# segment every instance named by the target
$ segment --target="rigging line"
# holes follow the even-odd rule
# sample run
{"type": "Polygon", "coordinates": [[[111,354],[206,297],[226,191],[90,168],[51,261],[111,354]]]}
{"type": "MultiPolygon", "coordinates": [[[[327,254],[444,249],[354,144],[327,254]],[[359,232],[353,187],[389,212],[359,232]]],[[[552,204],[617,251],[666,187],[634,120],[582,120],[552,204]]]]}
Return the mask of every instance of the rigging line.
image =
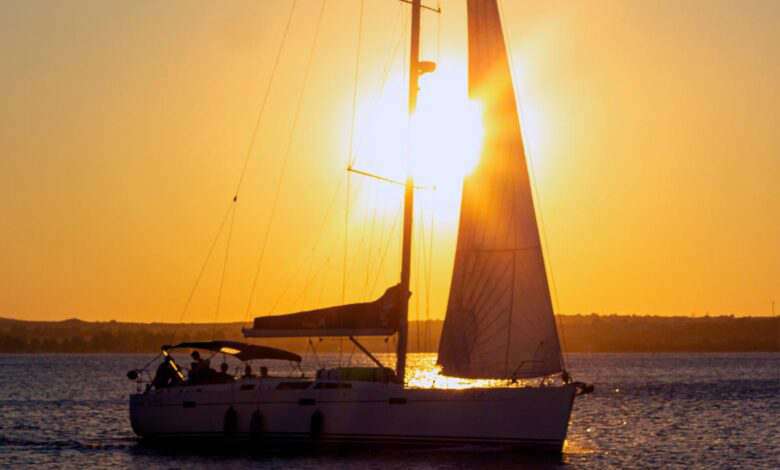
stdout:
{"type": "MultiPolygon", "coordinates": [[[[357,99],[359,87],[360,57],[362,45],[362,33],[364,4],[364,0],[361,0],[360,4],[357,33],[357,45],[355,58],[354,77],[354,83],[352,97],[352,116],[349,137],[349,150],[347,158],[347,168],[351,168],[354,161],[354,138],[357,114],[357,99]]],[[[349,235],[349,225],[351,189],[351,172],[346,172],[347,184],[345,208],[344,223],[344,244],[342,282],[342,303],[346,302],[347,266],[349,235]]]]}
{"type": "MultiPolygon", "coordinates": [[[[398,8],[398,14],[392,27],[391,38],[397,34],[398,37],[394,44],[391,52],[388,56],[383,68],[379,88],[379,92],[373,99],[373,104],[380,101],[381,97],[385,94],[386,87],[394,61],[396,55],[404,39],[408,21],[408,17],[403,8],[398,8]],[[396,33],[396,27],[400,27],[398,31],[396,33]]],[[[368,288],[370,281],[372,254],[371,242],[376,224],[378,210],[374,203],[369,231],[369,237],[367,249],[368,253],[366,265],[366,274],[363,289],[366,294],[370,298],[372,292],[368,288]]],[[[382,239],[382,234],[380,231],[379,236],[380,247],[378,249],[381,253],[382,239]]],[[[376,186],[373,186],[372,196],[376,199],[376,186]]],[[[373,107],[369,105],[369,110],[373,107]]]]}
{"type": "MultiPolygon", "coordinates": [[[[424,231],[421,223],[418,228],[418,237],[416,249],[418,261],[415,265],[415,289],[416,293],[415,297],[415,319],[417,322],[416,335],[416,344],[417,352],[420,352],[420,323],[419,323],[421,315],[420,314],[420,273],[423,269],[421,263],[423,244],[420,239],[424,239],[424,231]]],[[[418,204],[418,217],[422,220],[422,209],[418,204]]]]}
{"type": "MultiPolygon", "coordinates": [[[[412,117],[410,113],[406,111],[406,129],[402,130],[406,141],[402,144],[405,144],[404,155],[398,157],[402,158],[406,157],[405,166],[407,173],[411,171],[412,155],[412,125],[411,121],[412,117]]],[[[402,82],[406,88],[406,96],[410,95],[409,83],[410,67],[402,66],[402,82]]],[[[411,44],[407,42],[408,46],[403,46],[403,57],[402,64],[408,64],[411,60],[411,44]]],[[[409,33],[411,34],[412,27],[411,19],[403,24],[409,27],[409,33]]],[[[406,28],[404,28],[404,33],[406,33],[406,28]]]]}
{"type": "Polygon", "coordinates": [[[352,115],[349,136],[349,144],[348,167],[354,163],[354,137],[356,125],[357,109],[357,101],[359,86],[360,58],[362,46],[362,32],[363,22],[364,0],[361,0],[359,12],[357,46],[356,51],[353,84],[354,82],[352,97],[352,115]]]}
{"type": "MultiPolygon", "coordinates": [[[[248,162],[254,148],[258,131],[270,94],[271,89],[285,44],[287,39],[297,0],[293,0],[290,11],[279,47],[272,68],[268,85],[265,91],[261,106],[253,130],[242,170],[239,177],[231,204],[226,212],[217,234],[212,243],[202,267],[196,279],[196,282],[185,304],[184,310],[180,316],[179,322],[180,324],[189,307],[204,273],[206,267],[224,227],[229,212],[233,209],[233,219],[235,216],[235,204],[248,166],[248,162]]],[[[231,233],[232,231],[233,222],[231,222],[231,233]]],[[[223,281],[224,279],[224,267],[223,269],[223,281]]],[[[221,286],[219,295],[221,297],[221,286]]],[[[227,249],[229,249],[229,243],[227,249]]]]}
{"type": "Polygon", "coordinates": [[[244,160],[244,164],[238,180],[234,194],[236,201],[241,187],[248,167],[248,163],[253,151],[259,129],[270,95],[270,91],[272,87],[280,61],[281,55],[287,40],[297,0],[293,0],[287,20],[280,45],[274,60],[268,85],[265,91],[251,137],[249,146],[244,160]]]}
{"type": "Polygon", "coordinates": [[[378,196],[377,185],[371,185],[372,189],[372,217],[366,264],[366,273],[362,290],[366,293],[367,299],[371,299],[374,293],[370,288],[374,264],[379,261],[384,245],[384,236],[387,232],[386,227],[388,224],[388,217],[380,217],[378,214],[378,196]],[[377,239],[376,243],[373,243],[374,237],[374,233],[376,233],[377,239]]]}
{"type": "MultiPolygon", "coordinates": [[[[305,283],[300,296],[298,305],[305,305],[305,300],[309,295],[309,290],[317,286],[315,282],[322,273],[326,273],[329,269],[332,261],[331,257],[327,257],[324,262],[316,271],[310,270],[310,275],[305,283]]],[[[326,282],[324,275],[320,280],[321,283],[320,288],[321,289],[317,297],[317,299],[314,305],[321,305],[320,301],[322,298],[322,288],[323,290],[326,282]]]]}
{"type": "MultiPolygon", "coordinates": [[[[426,321],[426,344],[430,344],[430,332],[431,328],[430,321],[430,305],[432,281],[433,269],[433,252],[434,244],[435,222],[435,210],[431,209],[430,242],[428,253],[428,271],[426,289],[426,311],[425,315],[426,321]]],[[[435,198],[431,194],[431,201],[435,198]]],[[[430,206],[433,207],[433,201],[430,206]]]]}
{"type": "MultiPolygon", "coordinates": [[[[546,259],[543,252],[545,250],[540,250],[545,264],[548,269],[551,292],[551,298],[553,306],[553,320],[556,327],[556,336],[558,336],[558,329],[560,329],[559,348],[562,342],[564,350],[567,350],[563,322],[558,319],[556,312],[558,308],[557,289],[552,266],[552,259],[546,259]]],[[[539,217],[538,224],[540,228],[543,246],[549,248],[546,235],[545,225],[541,208],[541,199],[536,186],[536,179],[534,174],[533,165],[528,154],[526,153],[527,168],[528,168],[532,191],[532,198],[539,202],[539,208],[538,213],[539,217]]],[[[514,76],[513,56],[511,42],[511,35],[508,28],[504,28],[506,33],[506,37],[505,41],[508,51],[508,59],[510,67],[510,77],[514,76]]],[[[503,12],[503,1],[497,0],[497,5],[500,17],[504,17],[503,12]]],[[[560,354],[561,367],[564,371],[566,368],[564,354],[560,354]]],[[[516,105],[519,111],[521,107],[519,101],[516,96],[516,105]]],[[[522,124],[522,112],[519,112],[518,118],[522,124]]],[[[525,144],[523,140],[524,148],[525,144]]]]}
{"type": "Polygon", "coordinates": [[[391,236],[395,232],[400,216],[401,209],[400,205],[393,220],[393,222],[388,233],[388,238],[383,251],[380,257],[379,264],[377,267],[377,274],[374,280],[371,290],[373,293],[381,276],[383,264],[392,242],[396,237],[391,236]]]}
{"type": "Polygon", "coordinates": [[[426,260],[427,262],[426,247],[425,215],[424,207],[420,199],[420,214],[419,218],[420,222],[420,236],[418,241],[419,249],[419,259],[418,263],[420,267],[418,274],[421,278],[423,288],[421,290],[419,282],[417,285],[417,329],[418,352],[422,352],[421,344],[425,344],[423,335],[424,331],[424,326],[423,319],[424,313],[420,306],[420,302],[424,301],[422,291],[426,289],[427,273],[426,260]]]}
{"type": "MultiPolygon", "coordinates": [[[[390,37],[392,38],[395,34],[398,34],[398,38],[395,43],[391,52],[388,56],[386,61],[383,67],[379,87],[379,93],[373,97],[370,97],[371,101],[367,107],[369,110],[373,109],[375,104],[379,102],[384,96],[386,87],[394,61],[397,52],[405,37],[406,23],[408,17],[404,13],[403,8],[399,8],[399,13],[393,26],[390,37]],[[400,25],[401,29],[396,33],[396,27],[400,25]]],[[[365,139],[365,135],[359,137],[359,143],[365,139]]],[[[353,166],[355,159],[353,159],[352,164],[353,166]]]]}
{"type": "MultiPolygon", "coordinates": [[[[316,270],[313,262],[308,263],[308,268],[303,278],[303,285],[297,298],[297,302],[294,304],[297,310],[299,306],[302,310],[309,296],[309,290],[321,272],[325,271],[326,264],[330,259],[326,257],[316,270]]],[[[314,251],[311,256],[312,259],[314,255],[314,251]]],[[[324,236],[324,229],[323,234],[324,236]]]]}
{"type": "Polygon", "coordinates": [[[189,307],[200,282],[217,243],[221,235],[227,221],[230,213],[234,206],[232,200],[229,206],[223,217],[218,230],[211,243],[206,257],[196,278],[196,280],[185,303],[185,305],[180,315],[178,323],[181,323],[189,307]]]}
{"type": "Polygon", "coordinates": [[[352,348],[350,354],[347,360],[347,366],[351,366],[353,356],[356,350],[356,347],[353,343],[352,348]]]}
{"type": "Polygon", "coordinates": [[[398,37],[384,67],[380,87],[380,94],[383,95],[394,61],[396,53],[406,37],[405,33],[409,17],[403,13],[405,13],[403,8],[399,8],[399,13],[394,24],[391,37],[396,33],[398,37]],[[396,32],[395,27],[400,26],[400,30],[396,32]]]}
{"type": "MultiPolygon", "coordinates": [[[[423,284],[425,292],[425,309],[422,316],[424,322],[423,325],[424,331],[422,332],[423,338],[423,345],[427,348],[428,341],[427,334],[427,326],[429,310],[430,280],[431,270],[430,261],[426,244],[425,215],[423,212],[420,217],[420,230],[422,235],[419,244],[420,245],[421,257],[420,263],[423,268],[423,284]]],[[[418,291],[418,296],[421,297],[421,292],[418,291]]],[[[431,213],[433,213],[433,209],[431,207],[431,213]]],[[[421,321],[419,317],[417,321],[421,321]]],[[[418,322],[418,329],[420,324],[418,322]]]]}
{"type": "MultiPolygon", "coordinates": [[[[330,256],[325,259],[325,261],[316,271],[312,269],[309,270],[310,275],[308,277],[301,292],[299,305],[303,305],[305,303],[305,299],[309,297],[309,289],[315,286],[315,281],[317,280],[321,273],[327,273],[330,268],[332,261],[332,257],[330,256]]],[[[322,298],[322,292],[320,292],[314,305],[321,305],[320,301],[322,298]]],[[[323,289],[326,282],[324,274],[320,281],[322,284],[321,289],[323,289]]]]}
{"type": "MultiPolygon", "coordinates": [[[[403,38],[403,34],[398,34],[398,38],[395,42],[392,51],[388,56],[383,68],[379,85],[379,93],[372,100],[373,103],[378,102],[384,94],[395,57],[402,43],[403,38]]],[[[370,226],[368,228],[368,243],[366,248],[368,253],[366,265],[366,274],[363,287],[363,291],[369,299],[372,292],[368,288],[371,276],[371,265],[374,258],[371,254],[373,251],[371,247],[371,243],[376,226],[377,214],[378,210],[375,204],[372,213],[370,226]]],[[[403,13],[403,9],[399,9],[399,13],[393,26],[391,37],[396,36],[396,27],[400,26],[398,33],[402,33],[406,28],[406,22],[402,22],[400,18],[407,18],[403,13]]],[[[350,166],[354,165],[356,158],[353,152],[353,157],[350,166]]],[[[381,253],[381,244],[382,233],[379,233],[380,239],[380,246],[378,249],[381,253]]],[[[360,141],[366,137],[361,135],[358,139],[360,141]]],[[[371,193],[376,197],[376,189],[371,193]]],[[[369,105],[369,110],[373,107],[369,105]]],[[[348,227],[345,226],[345,232],[348,227]]]]}
{"type": "MultiPolygon", "coordinates": [[[[425,292],[423,311],[420,313],[418,327],[421,331],[423,350],[426,350],[427,346],[427,317],[428,313],[427,309],[428,305],[427,300],[429,286],[428,281],[430,274],[430,267],[428,264],[428,251],[425,224],[425,215],[424,210],[420,217],[421,240],[419,241],[421,254],[421,258],[420,262],[422,266],[423,289],[425,292]]],[[[417,294],[421,297],[423,297],[422,290],[417,294]]],[[[431,212],[434,210],[430,207],[431,212]]]]}
{"type": "Polygon", "coordinates": [[[381,192],[377,192],[371,200],[377,203],[370,208],[366,205],[367,209],[365,214],[366,220],[371,219],[369,232],[365,245],[365,262],[361,265],[354,264],[361,273],[361,281],[355,283],[361,288],[364,295],[367,300],[373,299],[376,293],[370,289],[374,274],[378,266],[380,257],[384,248],[386,239],[390,239],[393,235],[388,233],[388,229],[392,221],[391,218],[392,214],[388,213],[382,216],[381,212],[389,210],[386,206],[382,209],[376,206],[388,198],[382,197],[381,192]],[[366,271],[363,277],[363,271],[366,271]]]}
{"type": "Polygon", "coordinates": [[[325,230],[327,223],[330,219],[330,215],[335,204],[336,199],[344,180],[340,180],[331,198],[322,221],[319,225],[319,230],[317,230],[318,237],[317,238],[311,249],[308,257],[303,259],[293,275],[290,279],[285,288],[272,305],[270,311],[275,312],[276,308],[290,290],[295,279],[302,270],[304,266],[309,265],[320,243],[324,237],[325,230]]]}
{"type": "MultiPolygon", "coordinates": [[[[323,275],[323,279],[321,280],[321,284],[319,293],[316,302],[317,305],[321,305],[322,298],[324,294],[325,288],[327,284],[327,283],[323,275]]],[[[332,261],[331,257],[328,257],[324,268],[325,271],[329,270],[331,265],[332,261]]]]}
{"type": "MultiPolygon", "coordinates": [[[[344,256],[342,260],[341,271],[341,303],[344,304],[347,302],[347,256],[349,252],[349,204],[350,194],[352,187],[352,173],[348,171],[347,174],[347,189],[346,193],[347,197],[346,203],[344,206],[344,256]]],[[[341,359],[343,348],[342,338],[339,338],[339,360],[338,364],[341,368],[341,359]]],[[[362,18],[362,6],[363,2],[361,2],[361,20],[362,18]]],[[[355,90],[357,90],[357,80],[355,83],[355,90]]],[[[352,147],[352,143],[350,141],[350,149],[352,147]]],[[[353,127],[354,125],[354,114],[353,116],[353,127]]],[[[349,156],[347,160],[352,160],[349,156]]],[[[353,112],[354,110],[354,101],[353,103],[353,112]]],[[[350,140],[353,138],[350,134],[350,140]]],[[[352,153],[351,149],[350,154],[352,153]]]]}
{"type": "Polygon", "coordinates": [[[279,196],[286,171],[293,139],[297,125],[303,100],[308,83],[312,65],[319,37],[323,15],[327,0],[323,0],[318,15],[312,47],[309,52],[305,69],[301,91],[298,97],[292,123],[282,161],[282,168],[281,168],[271,208],[271,213],[263,238],[258,258],[257,266],[253,280],[246,311],[245,316],[247,319],[251,310],[254,295],[264,259],[271,228],[273,224],[277,212],[279,196]]]}
{"type": "MultiPolygon", "coordinates": [[[[430,255],[430,250],[427,244],[425,221],[425,214],[423,210],[420,219],[420,223],[422,235],[420,243],[422,255],[421,263],[423,268],[423,287],[425,292],[424,303],[424,310],[422,316],[422,325],[423,349],[427,352],[429,343],[428,332],[428,326],[430,307],[430,287],[432,271],[430,255]]],[[[431,216],[434,213],[433,204],[428,200],[431,216]]],[[[422,297],[421,291],[418,295],[422,297]]]]}
{"type": "MultiPolygon", "coordinates": [[[[372,213],[369,229],[369,237],[367,249],[366,268],[366,274],[363,289],[367,296],[372,295],[368,290],[368,286],[370,278],[372,255],[374,251],[372,242],[374,236],[378,210],[377,207],[376,195],[377,191],[374,185],[371,193],[372,213]]],[[[381,231],[380,233],[380,241],[381,239],[381,231]]]]}
{"type": "Polygon", "coordinates": [[[235,219],[236,209],[236,199],[234,199],[231,208],[230,223],[227,238],[220,282],[218,291],[216,308],[215,312],[213,332],[214,334],[216,331],[216,323],[218,319],[220,311],[222,296],[225,278],[229,257],[231,242],[235,219]]]}
{"type": "MultiPolygon", "coordinates": [[[[351,259],[348,264],[348,271],[355,274],[361,271],[363,265],[367,265],[370,259],[371,243],[371,233],[369,224],[365,223],[360,223],[359,228],[360,235],[357,242],[353,241],[350,246],[352,249],[351,259]]],[[[373,198],[373,193],[362,198],[367,202],[364,206],[364,214],[361,220],[369,220],[372,207],[375,209],[373,198]]],[[[358,186],[355,192],[358,194],[364,194],[370,190],[362,191],[367,186],[371,188],[370,182],[359,181],[358,186]]],[[[352,285],[358,285],[360,276],[355,275],[355,281],[352,285]]],[[[366,292],[361,290],[362,295],[358,299],[362,299],[366,292]]],[[[357,218],[357,213],[352,215],[357,218]]]]}
{"type": "Polygon", "coordinates": [[[346,182],[344,222],[344,244],[343,248],[342,271],[341,302],[346,303],[347,264],[348,253],[349,233],[350,200],[351,184],[351,172],[347,171],[346,178],[346,182]]]}
{"type": "MultiPolygon", "coordinates": [[[[300,297],[301,299],[305,299],[308,295],[309,290],[317,276],[324,270],[325,266],[323,263],[315,272],[313,264],[308,271],[309,274],[305,277],[304,285],[300,297]]],[[[330,220],[330,216],[326,214],[325,220],[323,220],[323,226],[321,230],[324,234],[326,225],[325,223],[330,220]]],[[[335,193],[331,204],[332,207],[335,202],[335,193]]],[[[340,184],[344,181],[341,179],[340,184]]],[[[313,252],[312,255],[313,258],[313,252]]]]}

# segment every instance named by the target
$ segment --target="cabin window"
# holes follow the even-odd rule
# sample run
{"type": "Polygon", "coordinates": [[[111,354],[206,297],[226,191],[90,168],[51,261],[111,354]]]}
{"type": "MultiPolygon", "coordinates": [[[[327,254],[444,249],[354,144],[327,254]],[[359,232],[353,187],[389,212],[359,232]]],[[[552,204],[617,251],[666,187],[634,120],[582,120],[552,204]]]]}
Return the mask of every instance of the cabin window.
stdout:
{"type": "Polygon", "coordinates": [[[302,390],[307,389],[311,386],[312,382],[305,382],[299,381],[297,382],[282,382],[277,385],[276,390],[302,390]]]}

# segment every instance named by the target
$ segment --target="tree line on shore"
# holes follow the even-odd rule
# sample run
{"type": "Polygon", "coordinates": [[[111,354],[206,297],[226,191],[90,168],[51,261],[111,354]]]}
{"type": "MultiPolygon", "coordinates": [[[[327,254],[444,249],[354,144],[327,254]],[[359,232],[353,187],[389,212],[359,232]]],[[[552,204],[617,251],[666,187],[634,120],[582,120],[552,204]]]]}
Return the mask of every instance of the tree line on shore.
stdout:
{"type": "MultiPolygon", "coordinates": [[[[703,317],[675,317],[591,314],[587,315],[561,315],[557,317],[562,346],[566,352],[723,352],[757,351],[780,352],[780,317],[743,317],[725,316],[703,317]]],[[[56,322],[25,321],[0,318],[0,353],[148,353],[158,351],[161,345],[189,341],[220,339],[243,340],[241,332],[242,323],[190,324],[100,322],[86,322],[74,319],[56,322]]],[[[409,350],[413,352],[436,352],[443,322],[435,320],[424,322],[410,322],[409,350]]],[[[302,352],[311,348],[321,352],[330,352],[352,347],[346,342],[336,340],[302,339],[264,339],[263,344],[302,352]]],[[[394,339],[368,338],[361,342],[374,352],[392,352],[396,349],[394,339]]]]}

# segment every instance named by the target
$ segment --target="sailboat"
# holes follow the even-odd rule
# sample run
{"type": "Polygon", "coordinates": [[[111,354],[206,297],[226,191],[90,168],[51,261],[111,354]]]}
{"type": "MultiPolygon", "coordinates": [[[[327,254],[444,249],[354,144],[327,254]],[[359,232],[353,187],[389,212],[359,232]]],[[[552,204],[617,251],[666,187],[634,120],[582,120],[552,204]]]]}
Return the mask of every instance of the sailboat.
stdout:
{"type": "MultiPolygon", "coordinates": [[[[217,341],[163,346],[163,354],[170,369],[164,379],[129,397],[132,429],[143,438],[226,437],[259,439],[263,442],[315,442],[319,444],[494,445],[562,452],[575,396],[592,391],[592,386],[573,381],[564,364],[555,322],[504,36],[496,0],[467,0],[469,96],[482,103],[485,123],[484,143],[480,160],[474,171],[464,179],[453,274],[437,360],[443,375],[473,379],[495,379],[506,385],[463,389],[413,388],[406,385],[406,368],[412,232],[415,187],[411,175],[405,181],[400,280],[375,301],[258,318],[242,332],[246,338],[307,337],[348,337],[377,367],[339,367],[319,370],[314,377],[247,376],[226,382],[187,379],[168,353],[175,349],[198,349],[231,355],[241,360],[286,360],[298,364],[301,358],[293,353],[239,342],[217,341]],[[395,369],[386,367],[359,342],[358,337],[396,335],[398,340],[395,369]]],[[[416,110],[419,76],[433,69],[433,64],[419,60],[421,0],[408,0],[411,7],[411,43],[409,63],[409,114],[416,110]]]]}

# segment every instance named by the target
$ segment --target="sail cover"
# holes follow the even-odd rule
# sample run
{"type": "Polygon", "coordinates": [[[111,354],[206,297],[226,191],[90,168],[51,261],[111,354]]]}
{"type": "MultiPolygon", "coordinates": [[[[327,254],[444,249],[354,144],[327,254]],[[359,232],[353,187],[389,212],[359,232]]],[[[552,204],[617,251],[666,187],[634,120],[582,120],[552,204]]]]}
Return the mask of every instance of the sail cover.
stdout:
{"type": "Polygon", "coordinates": [[[551,302],[512,82],[496,0],[468,0],[469,68],[469,95],[482,104],[485,134],[481,158],[473,173],[464,180],[459,229],[449,301],[440,344],[438,361],[445,375],[473,378],[524,378],[544,376],[561,371],[561,355],[551,302]]]}
{"type": "Polygon", "coordinates": [[[246,337],[315,337],[338,336],[389,336],[398,331],[401,302],[408,299],[402,299],[400,284],[386,290],[380,298],[372,302],[350,304],[276,316],[256,317],[252,328],[242,330],[246,337]]]}

